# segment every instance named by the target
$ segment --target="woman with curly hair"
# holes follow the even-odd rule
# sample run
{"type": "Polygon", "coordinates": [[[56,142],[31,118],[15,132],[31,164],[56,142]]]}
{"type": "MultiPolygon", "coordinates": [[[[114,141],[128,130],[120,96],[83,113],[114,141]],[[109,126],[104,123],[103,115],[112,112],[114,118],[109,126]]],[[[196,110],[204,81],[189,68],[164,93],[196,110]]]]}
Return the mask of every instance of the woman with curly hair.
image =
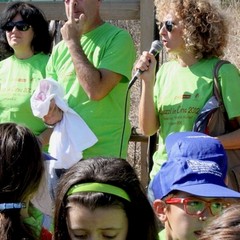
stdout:
{"type": "MultiPolygon", "coordinates": [[[[144,52],[137,63],[135,67],[144,71],[140,77],[142,80],[142,90],[139,113],[139,124],[144,134],[150,136],[159,131],[158,139],[158,148],[153,157],[153,167],[150,174],[151,179],[156,174],[163,162],[167,160],[167,155],[165,147],[165,139],[171,132],[191,131],[199,112],[213,94],[213,70],[215,65],[223,55],[223,50],[227,43],[227,25],[226,21],[216,6],[206,0],[155,0],[156,12],[156,16],[159,26],[161,39],[166,51],[171,59],[160,67],[155,78],[156,61],[153,55],[148,52],[144,52]]],[[[235,119],[240,123],[240,97],[239,93],[240,89],[240,78],[239,71],[233,64],[224,64],[220,69],[219,73],[220,81],[224,103],[229,119],[235,119]]],[[[231,133],[223,135],[218,137],[225,149],[233,149],[240,148],[240,131],[239,129],[231,133]]]]}

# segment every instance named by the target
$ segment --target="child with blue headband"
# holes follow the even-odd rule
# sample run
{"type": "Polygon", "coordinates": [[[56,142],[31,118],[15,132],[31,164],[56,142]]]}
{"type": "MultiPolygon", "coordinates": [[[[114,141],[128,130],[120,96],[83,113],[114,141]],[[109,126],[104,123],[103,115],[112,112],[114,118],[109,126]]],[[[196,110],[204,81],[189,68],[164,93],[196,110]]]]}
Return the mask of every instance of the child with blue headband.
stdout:
{"type": "Polygon", "coordinates": [[[51,227],[51,219],[44,215],[39,209],[35,207],[32,201],[33,196],[39,188],[44,172],[44,167],[43,156],[39,142],[36,136],[26,127],[15,123],[1,123],[0,126],[0,240],[15,240],[19,239],[38,240],[52,240],[51,227]]]}
{"type": "Polygon", "coordinates": [[[129,240],[137,239],[148,240],[157,240],[158,231],[156,217],[152,208],[146,196],[145,191],[140,182],[133,168],[126,160],[114,158],[94,158],[80,161],[67,171],[61,178],[57,191],[54,220],[55,224],[54,235],[54,240],[77,239],[88,239],[95,240],[102,239],[129,240]]]}

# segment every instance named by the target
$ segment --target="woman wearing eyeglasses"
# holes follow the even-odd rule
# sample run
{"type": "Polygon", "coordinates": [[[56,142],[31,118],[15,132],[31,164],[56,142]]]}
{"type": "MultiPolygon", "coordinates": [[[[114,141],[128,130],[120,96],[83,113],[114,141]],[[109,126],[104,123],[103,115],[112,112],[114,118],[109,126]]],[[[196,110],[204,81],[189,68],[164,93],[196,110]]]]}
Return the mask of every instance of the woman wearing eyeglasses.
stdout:
{"type": "MultiPolygon", "coordinates": [[[[1,14],[0,25],[0,51],[7,57],[0,62],[0,123],[12,122],[21,124],[27,127],[36,135],[43,145],[47,145],[50,134],[50,130],[45,127],[41,119],[33,116],[30,104],[30,99],[40,80],[45,78],[45,67],[49,58],[52,42],[48,27],[48,23],[42,11],[33,5],[25,2],[15,2],[9,4],[1,14]]],[[[49,197],[46,186],[42,187],[43,183],[42,181],[39,190],[36,194],[33,201],[40,210],[45,213],[44,217],[50,218],[52,212],[50,195],[49,197]]],[[[34,223],[34,217],[32,217],[34,228],[39,228],[38,222],[34,223]]],[[[38,215],[42,222],[44,220],[43,216],[38,215]]]]}
{"type": "MultiPolygon", "coordinates": [[[[136,65],[136,69],[140,69],[145,72],[139,77],[142,79],[142,90],[139,111],[139,123],[143,133],[150,136],[159,131],[158,140],[158,148],[153,157],[153,167],[150,174],[151,180],[167,157],[165,146],[165,139],[171,132],[187,131],[191,130],[199,112],[207,101],[213,95],[213,69],[215,64],[223,54],[223,50],[227,42],[227,26],[225,20],[216,7],[211,4],[206,0],[155,0],[156,12],[156,17],[159,24],[161,40],[170,60],[163,64],[158,70],[155,78],[156,61],[153,55],[147,52],[143,53],[136,65]]],[[[219,71],[224,102],[229,118],[235,119],[240,123],[240,110],[239,106],[240,100],[240,77],[238,69],[232,64],[224,64],[219,71]]],[[[240,148],[240,130],[238,129],[230,135],[229,133],[218,138],[226,149],[233,149],[240,148]]]]}
{"type": "Polygon", "coordinates": [[[30,104],[30,97],[41,79],[45,78],[45,67],[49,58],[52,44],[51,37],[48,27],[48,22],[41,10],[30,4],[23,2],[16,2],[8,5],[1,15],[0,26],[0,46],[1,52],[8,57],[0,62],[0,123],[11,122],[24,124],[32,130],[39,138],[43,144],[47,144],[47,132],[43,132],[47,129],[40,118],[33,116],[30,104]]]}

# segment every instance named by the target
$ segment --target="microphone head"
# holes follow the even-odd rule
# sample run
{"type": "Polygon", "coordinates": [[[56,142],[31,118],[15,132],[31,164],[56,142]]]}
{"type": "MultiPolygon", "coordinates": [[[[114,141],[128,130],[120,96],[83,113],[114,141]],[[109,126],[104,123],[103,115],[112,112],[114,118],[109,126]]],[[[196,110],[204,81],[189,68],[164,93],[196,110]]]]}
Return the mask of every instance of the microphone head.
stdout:
{"type": "Polygon", "coordinates": [[[162,50],[163,46],[162,42],[158,41],[160,40],[156,40],[154,41],[153,41],[151,46],[150,53],[151,53],[155,56],[162,50]]]}

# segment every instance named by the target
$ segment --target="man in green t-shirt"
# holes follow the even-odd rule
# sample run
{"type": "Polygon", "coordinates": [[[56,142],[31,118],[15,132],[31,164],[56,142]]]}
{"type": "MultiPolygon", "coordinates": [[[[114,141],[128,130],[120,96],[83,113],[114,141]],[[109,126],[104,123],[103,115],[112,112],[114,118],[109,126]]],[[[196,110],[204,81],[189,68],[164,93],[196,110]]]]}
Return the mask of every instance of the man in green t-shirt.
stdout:
{"type": "MultiPolygon", "coordinates": [[[[130,124],[128,118],[124,128],[124,114],[128,115],[129,107],[129,99],[126,100],[127,89],[136,55],[134,44],[130,34],[126,31],[103,21],[100,15],[100,9],[101,1],[97,0],[92,1],[86,0],[79,1],[65,0],[65,9],[68,20],[61,29],[63,40],[55,46],[47,66],[47,76],[52,78],[59,82],[65,91],[65,98],[72,109],[83,119],[98,138],[98,142],[93,146],[83,151],[83,157],[86,158],[100,156],[106,156],[126,158],[127,154],[128,141],[130,136],[130,124]],[[122,141],[122,133],[124,137],[122,141]]],[[[49,124],[54,124],[62,119],[62,113],[53,102],[49,112],[44,118],[44,121],[49,124]]]]}

